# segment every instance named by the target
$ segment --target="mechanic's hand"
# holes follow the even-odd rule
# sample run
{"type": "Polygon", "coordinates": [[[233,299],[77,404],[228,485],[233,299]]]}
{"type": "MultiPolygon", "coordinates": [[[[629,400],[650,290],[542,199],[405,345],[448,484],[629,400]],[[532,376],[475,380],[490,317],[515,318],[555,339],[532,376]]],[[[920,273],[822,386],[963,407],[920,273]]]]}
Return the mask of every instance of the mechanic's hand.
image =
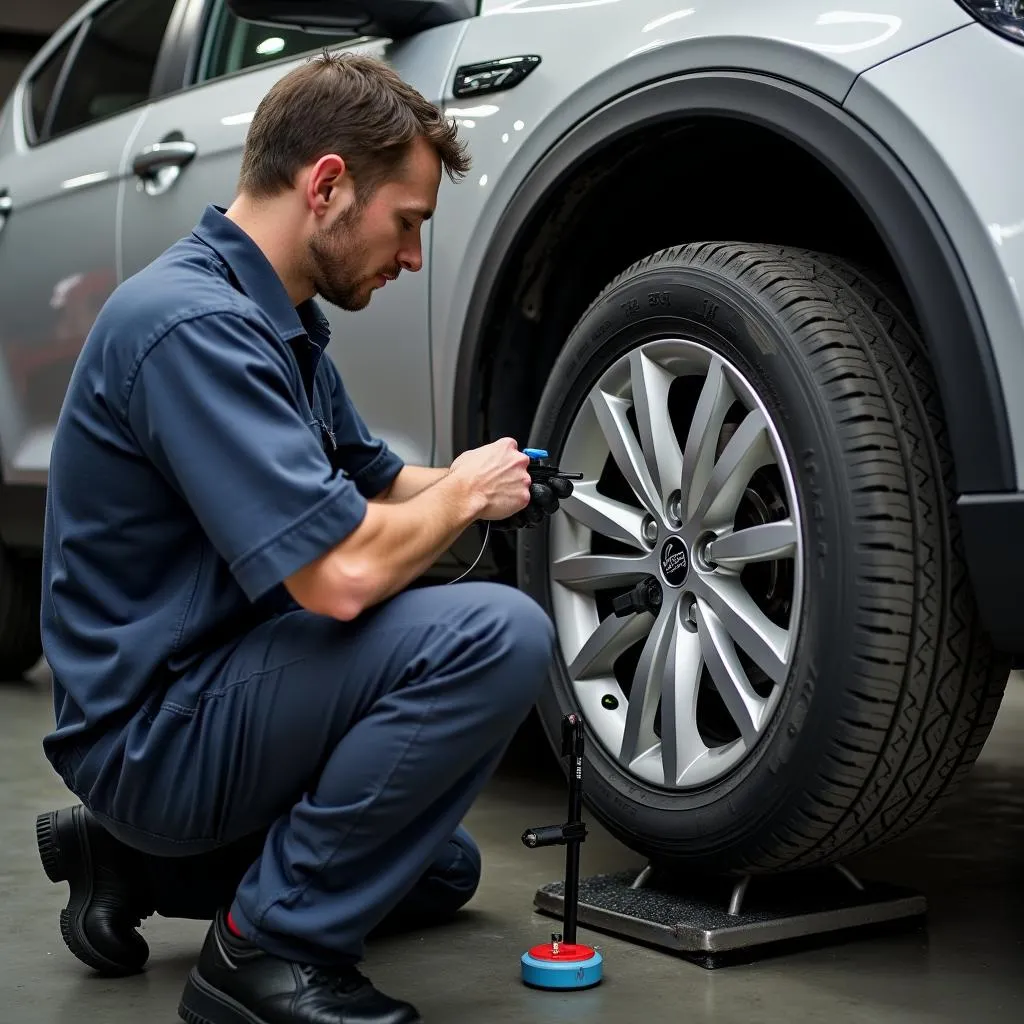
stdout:
{"type": "Polygon", "coordinates": [[[550,516],[559,510],[559,501],[568,498],[573,492],[572,481],[563,477],[555,476],[542,482],[536,481],[530,484],[530,501],[526,508],[511,516],[493,523],[495,529],[501,531],[511,531],[534,527],[541,523],[545,516],[550,516]]]}
{"type": "Polygon", "coordinates": [[[528,471],[529,457],[518,449],[516,442],[510,438],[504,438],[481,447],[464,452],[453,461],[450,472],[466,478],[470,487],[487,502],[480,518],[487,520],[503,520],[525,510],[531,499],[531,478],[528,471]]]}

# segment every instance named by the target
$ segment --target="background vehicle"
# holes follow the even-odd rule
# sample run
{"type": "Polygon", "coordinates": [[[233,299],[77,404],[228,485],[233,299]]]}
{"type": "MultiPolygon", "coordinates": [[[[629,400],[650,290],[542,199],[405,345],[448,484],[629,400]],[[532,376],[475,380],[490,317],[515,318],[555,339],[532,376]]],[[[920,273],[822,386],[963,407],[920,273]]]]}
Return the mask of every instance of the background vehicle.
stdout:
{"type": "Polygon", "coordinates": [[[654,856],[702,867],[764,871],[823,863],[895,837],[935,808],[977,757],[997,709],[1014,652],[1024,651],[1024,315],[1024,203],[1017,101],[1024,79],[1024,8],[1010,0],[887,0],[872,13],[837,12],[819,0],[691,0],[365,0],[355,25],[350,4],[231,0],[242,21],[220,0],[95,0],[59,31],[28,68],[0,120],[0,440],[3,462],[0,652],[8,676],[39,656],[33,587],[50,437],[77,348],[102,297],[192,227],[207,202],[230,203],[246,127],[262,94],[306,52],[328,43],[379,54],[462,125],[476,161],[469,182],[443,185],[423,272],[378,296],[368,312],[338,320],[333,356],[371,425],[409,461],[447,463],[459,450],[505,434],[545,448],[586,478],[549,528],[491,547],[488,571],[519,583],[553,614],[561,657],[539,712],[548,729],[569,706],[581,709],[590,731],[590,808],[624,843],[654,856]],[[655,579],[660,601],[645,604],[636,583],[655,579]]]}

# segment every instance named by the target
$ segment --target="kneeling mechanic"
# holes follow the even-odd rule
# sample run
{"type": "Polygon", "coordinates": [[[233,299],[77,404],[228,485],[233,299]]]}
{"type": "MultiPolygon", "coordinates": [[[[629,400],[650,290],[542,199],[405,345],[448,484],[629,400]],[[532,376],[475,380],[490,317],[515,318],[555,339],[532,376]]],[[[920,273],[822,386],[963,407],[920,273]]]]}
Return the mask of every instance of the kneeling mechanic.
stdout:
{"type": "MultiPolygon", "coordinates": [[[[47,875],[71,887],[61,929],[72,952],[95,970],[120,975],[142,970],[150,950],[136,927],[150,914],[212,921],[178,1011],[192,1024],[404,1024],[421,1019],[412,1005],[383,994],[357,969],[369,934],[431,924],[451,916],[475,894],[481,871],[480,852],[461,821],[539,694],[553,652],[553,628],[538,605],[514,588],[482,583],[409,588],[474,520],[505,526],[533,519],[527,458],[509,438],[463,453],[446,469],[408,466],[368,430],[325,349],[329,330],[313,296],[353,312],[367,306],[375,289],[421,265],[421,226],[433,214],[443,170],[458,180],[470,164],[454,125],[384,64],[362,56],[321,55],[284,76],[261,101],[248,131],[237,196],[229,208],[208,207],[191,233],[116,290],[100,312],[77,363],[54,438],[46,510],[42,620],[45,656],[53,672],[56,727],[43,741],[49,762],[82,804],[39,815],[36,838],[47,875]]],[[[558,504],[550,492],[539,501],[548,513],[558,504]]]]}

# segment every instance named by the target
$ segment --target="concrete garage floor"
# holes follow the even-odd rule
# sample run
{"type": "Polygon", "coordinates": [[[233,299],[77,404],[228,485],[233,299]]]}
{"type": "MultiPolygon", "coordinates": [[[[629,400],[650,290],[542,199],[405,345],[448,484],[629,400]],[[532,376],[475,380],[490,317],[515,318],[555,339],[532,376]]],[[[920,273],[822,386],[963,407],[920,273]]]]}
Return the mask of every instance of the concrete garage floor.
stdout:
{"type": "MultiPolygon", "coordinates": [[[[785,1024],[796,1021],[991,1024],[1024,1020],[1024,678],[1014,676],[991,739],[974,774],[942,816],[920,832],[885,851],[850,863],[860,874],[918,886],[930,899],[931,913],[927,929],[784,955],[754,964],[707,971],[665,954],[583,932],[605,950],[605,984],[587,992],[559,995],[527,991],[518,981],[518,958],[525,947],[548,938],[552,922],[530,910],[535,888],[562,875],[562,850],[527,851],[518,840],[524,827],[562,821],[565,790],[545,772],[551,761],[519,744],[472,812],[468,823],[484,847],[486,868],[481,892],[458,922],[429,935],[384,939],[371,947],[365,970],[382,989],[416,1002],[428,1024],[500,1024],[504,1022],[694,1024],[704,1021],[785,1024]]],[[[48,884],[35,853],[33,823],[36,812],[68,802],[67,794],[42,757],[39,739],[50,723],[48,677],[40,671],[31,682],[0,685],[0,1022],[4,1024],[173,1024],[182,983],[206,930],[204,923],[148,919],[143,928],[153,953],[145,974],[113,982],[95,977],[67,952],[60,939],[56,920],[67,888],[48,884]]],[[[638,865],[635,857],[595,829],[584,847],[584,874],[638,865]]]]}

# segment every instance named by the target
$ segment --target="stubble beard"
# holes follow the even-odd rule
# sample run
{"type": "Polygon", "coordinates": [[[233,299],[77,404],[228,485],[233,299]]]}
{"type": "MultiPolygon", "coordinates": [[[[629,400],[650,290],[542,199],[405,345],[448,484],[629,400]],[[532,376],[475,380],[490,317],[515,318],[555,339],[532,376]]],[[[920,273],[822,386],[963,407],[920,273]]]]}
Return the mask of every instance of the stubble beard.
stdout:
{"type": "Polygon", "coordinates": [[[357,204],[347,211],[329,228],[318,231],[308,243],[311,276],[317,293],[325,301],[347,311],[359,311],[367,306],[372,296],[370,281],[359,277],[360,271],[367,266],[367,246],[358,239],[358,229],[362,208],[357,204]]]}

